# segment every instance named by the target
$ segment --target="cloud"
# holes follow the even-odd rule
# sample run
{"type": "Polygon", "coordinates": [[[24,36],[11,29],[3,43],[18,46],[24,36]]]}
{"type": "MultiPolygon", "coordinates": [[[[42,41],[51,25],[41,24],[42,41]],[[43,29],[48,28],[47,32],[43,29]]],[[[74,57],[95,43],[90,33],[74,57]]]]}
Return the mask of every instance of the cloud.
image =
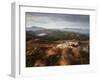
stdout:
{"type": "Polygon", "coordinates": [[[59,14],[45,13],[39,13],[27,12],[26,15],[26,27],[37,26],[37,27],[40,26],[38,27],[49,28],[84,28],[88,29],[89,27],[89,15],[81,15],[67,14],[59,14]]]}

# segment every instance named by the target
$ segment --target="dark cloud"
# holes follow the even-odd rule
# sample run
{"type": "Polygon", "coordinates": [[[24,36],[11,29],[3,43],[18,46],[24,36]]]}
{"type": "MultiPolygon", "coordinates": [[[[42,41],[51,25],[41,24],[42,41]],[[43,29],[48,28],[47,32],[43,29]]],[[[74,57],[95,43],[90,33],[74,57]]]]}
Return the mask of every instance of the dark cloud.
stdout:
{"type": "Polygon", "coordinates": [[[54,13],[40,13],[26,12],[26,15],[27,27],[29,27],[33,25],[34,27],[34,25],[37,26],[46,27],[44,26],[49,27],[51,26],[52,29],[52,26],[56,28],[59,27],[66,28],[64,27],[68,28],[66,27],[77,28],[87,28],[88,30],[89,26],[89,15],[82,15],[68,14],[60,14],[56,13],[58,14],[54,13]]]}

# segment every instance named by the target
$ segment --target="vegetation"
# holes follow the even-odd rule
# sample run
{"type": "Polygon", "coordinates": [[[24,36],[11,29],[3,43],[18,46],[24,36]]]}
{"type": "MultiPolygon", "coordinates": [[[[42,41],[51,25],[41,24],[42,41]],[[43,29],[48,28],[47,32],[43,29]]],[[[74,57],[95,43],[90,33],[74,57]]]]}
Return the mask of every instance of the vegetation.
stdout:
{"type": "Polygon", "coordinates": [[[44,31],[26,31],[26,67],[30,67],[47,66],[64,65],[70,65],[85,64],[89,64],[89,36],[88,34],[84,34],[73,32],[60,31],[56,30],[55,31],[51,30],[47,30],[46,32],[45,30],[46,34],[47,35],[41,36],[36,35],[44,31]],[[67,46],[66,42],[70,43],[71,42],[72,42],[71,47],[62,48],[62,49],[57,47],[57,45],[62,44],[66,44],[67,46]],[[46,55],[50,54],[49,55],[49,56],[46,55]],[[78,57],[75,56],[78,55],[78,57]]]}

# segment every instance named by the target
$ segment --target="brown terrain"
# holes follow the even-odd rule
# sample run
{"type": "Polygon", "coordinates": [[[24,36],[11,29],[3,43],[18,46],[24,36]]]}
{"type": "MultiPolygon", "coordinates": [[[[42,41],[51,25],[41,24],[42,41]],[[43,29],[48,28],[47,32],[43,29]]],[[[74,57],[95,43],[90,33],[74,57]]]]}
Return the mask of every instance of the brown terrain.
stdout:
{"type": "Polygon", "coordinates": [[[26,67],[31,67],[46,66],[51,66],[66,65],[76,65],[85,64],[89,64],[89,40],[61,40],[50,42],[46,43],[48,42],[45,42],[37,40],[31,39],[32,40],[28,40],[26,43],[26,67]]]}

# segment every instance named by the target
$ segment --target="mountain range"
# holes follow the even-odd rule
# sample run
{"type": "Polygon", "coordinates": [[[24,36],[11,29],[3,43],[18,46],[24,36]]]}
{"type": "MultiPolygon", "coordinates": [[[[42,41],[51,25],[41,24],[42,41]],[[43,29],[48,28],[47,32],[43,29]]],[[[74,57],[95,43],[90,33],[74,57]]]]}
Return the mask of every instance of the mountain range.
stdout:
{"type": "Polygon", "coordinates": [[[61,28],[63,29],[59,28],[61,29],[58,28],[48,29],[40,27],[34,26],[30,27],[26,27],[26,31],[35,31],[33,32],[39,31],[37,32],[41,31],[39,32],[43,31],[47,32],[48,31],[52,31],[50,30],[55,31],[64,31],[71,32],[75,32],[83,34],[89,34],[89,29],[85,29],[84,27],[84,29],[80,28],[61,28]]]}
{"type": "Polygon", "coordinates": [[[60,28],[56,29],[48,29],[40,27],[34,26],[30,27],[27,27],[26,30],[26,36],[27,40],[31,39],[35,39],[39,38],[37,39],[48,40],[54,40],[69,39],[84,39],[82,40],[86,39],[89,39],[89,30],[83,29],[78,29],[70,28],[58,29],[60,28]]]}

